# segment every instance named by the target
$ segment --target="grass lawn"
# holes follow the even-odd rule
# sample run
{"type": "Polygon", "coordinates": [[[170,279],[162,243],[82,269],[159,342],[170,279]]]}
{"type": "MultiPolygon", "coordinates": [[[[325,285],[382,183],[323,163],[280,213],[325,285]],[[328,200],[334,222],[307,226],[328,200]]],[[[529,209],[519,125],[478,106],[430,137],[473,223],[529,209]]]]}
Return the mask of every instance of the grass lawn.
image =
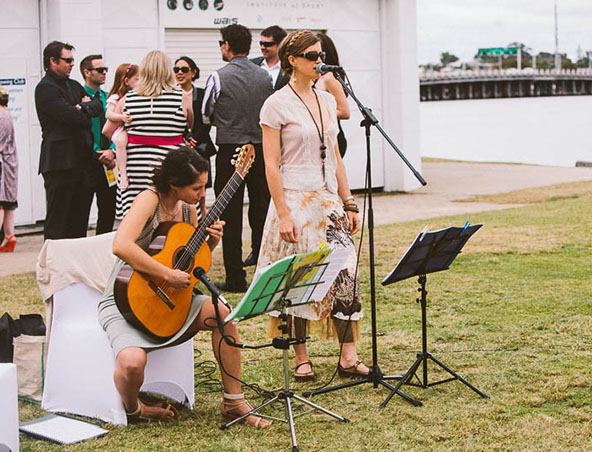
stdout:
{"type": "MultiPolygon", "coordinates": [[[[296,419],[296,433],[301,451],[523,451],[592,450],[592,394],[589,375],[592,364],[592,278],[592,237],[589,226],[592,216],[592,194],[589,183],[563,193],[561,187],[549,191],[547,196],[514,193],[526,207],[469,215],[471,224],[484,223],[449,271],[428,275],[428,349],[492,398],[486,401],[457,381],[425,389],[404,386],[405,391],[425,404],[417,409],[396,395],[385,409],[377,408],[388,394],[387,389],[364,385],[312,398],[318,403],[352,420],[345,424],[316,413],[296,419]]],[[[53,444],[21,437],[21,451],[85,450],[135,451],[265,451],[292,450],[287,425],[276,422],[271,429],[257,430],[240,425],[223,432],[218,428],[223,421],[219,411],[220,393],[212,393],[210,385],[198,384],[194,411],[183,410],[180,423],[135,425],[125,428],[103,425],[111,431],[107,436],[65,448],[53,444]]],[[[421,344],[421,323],[415,278],[377,289],[379,362],[385,374],[400,374],[411,365],[421,344]]],[[[433,229],[464,224],[465,215],[378,227],[376,233],[377,283],[388,273],[426,223],[433,229]]],[[[33,274],[0,278],[0,312],[8,311],[12,315],[43,311],[33,274]]],[[[267,389],[281,387],[281,353],[275,349],[243,352],[243,379],[267,389]]],[[[309,345],[319,382],[293,385],[297,391],[308,390],[328,381],[336,364],[337,346],[313,338],[309,345]]],[[[368,270],[364,263],[361,273],[366,310],[358,353],[370,365],[371,353],[368,270]]],[[[264,343],[265,319],[256,318],[239,325],[243,342],[264,343]]],[[[32,419],[45,414],[38,405],[19,401],[20,421],[32,419]]],[[[213,359],[208,333],[199,334],[194,345],[204,353],[195,362],[213,359]]],[[[221,274],[220,252],[216,253],[212,280],[221,274]]],[[[429,377],[434,380],[444,375],[432,366],[429,377]]],[[[254,392],[246,390],[253,402],[260,402],[254,392]]],[[[367,253],[364,249],[361,262],[367,262],[367,253]]],[[[282,415],[278,410],[271,410],[269,414],[282,415]]]]}

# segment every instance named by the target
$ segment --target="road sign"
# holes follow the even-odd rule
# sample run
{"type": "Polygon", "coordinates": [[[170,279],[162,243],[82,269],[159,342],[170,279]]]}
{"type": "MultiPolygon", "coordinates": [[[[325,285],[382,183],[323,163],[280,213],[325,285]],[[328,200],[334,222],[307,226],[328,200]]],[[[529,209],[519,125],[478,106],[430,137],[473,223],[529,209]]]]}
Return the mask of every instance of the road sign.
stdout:
{"type": "Polygon", "coordinates": [[[478,56],[488,56],[493,57],[503,55],[515,55],[519,52],[517,47],[510,47],[506,48],[502,47],[494,47],[490,48],[478,48],[478,56]]]}

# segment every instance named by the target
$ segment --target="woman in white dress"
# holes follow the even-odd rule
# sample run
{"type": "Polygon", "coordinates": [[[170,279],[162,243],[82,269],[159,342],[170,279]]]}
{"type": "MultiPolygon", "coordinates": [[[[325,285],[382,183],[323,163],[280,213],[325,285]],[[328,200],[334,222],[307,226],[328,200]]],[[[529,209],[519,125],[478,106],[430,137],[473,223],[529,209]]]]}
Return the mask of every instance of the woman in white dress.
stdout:
{"type": "MultiPolygon", "coordinates": [[[[260,114],[267,179],[273,201],[268,211],[258,266],[264,266],[290,254],[314,251],[325,241],[333,248],[345,248],[351,252],[348,260],[325,298],[314,303],[289,309],[293,335],[304,338],[309,323],[321,326],[321,337],[336,337],[341,346],[339,372],[341,376],[354,377],[367,375],[369,369],[357,358],[356,345],[360,333],[361,305],[359,283],[356,270],[356,254],[352,237],[359,229],[358,208],[349,189],[344,166],[336,144],[338,132],[336,102],[331,94],[313,88],[313,82],[319,77],[314,67],[322,60],[323,54],[318,37],[307,29],[290,33],[281,43],[279,53],[282,69],[291,75],[290,82],[267,99],[260,114]]],[[[315,380],[315,377],[305,344],[294,345],[296,357],[295,377],[297,381],[315,380]]],[[[268,332],[269,336],[277,336],[278,318],[272,316],[268,332]]]]}

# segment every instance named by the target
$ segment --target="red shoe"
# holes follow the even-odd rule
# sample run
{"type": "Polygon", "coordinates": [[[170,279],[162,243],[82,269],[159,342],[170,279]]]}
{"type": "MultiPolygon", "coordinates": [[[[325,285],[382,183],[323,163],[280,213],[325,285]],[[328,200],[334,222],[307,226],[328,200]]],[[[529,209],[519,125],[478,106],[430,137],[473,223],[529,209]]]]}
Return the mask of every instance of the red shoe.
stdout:
{"type": "Polygon", "coordinates": [[[14,252],[15,247],[17,241],[14,235],[10,235],[12,236],[6,237],[5,236],[4,245],[0,245],[0,252],[14,252]]]}

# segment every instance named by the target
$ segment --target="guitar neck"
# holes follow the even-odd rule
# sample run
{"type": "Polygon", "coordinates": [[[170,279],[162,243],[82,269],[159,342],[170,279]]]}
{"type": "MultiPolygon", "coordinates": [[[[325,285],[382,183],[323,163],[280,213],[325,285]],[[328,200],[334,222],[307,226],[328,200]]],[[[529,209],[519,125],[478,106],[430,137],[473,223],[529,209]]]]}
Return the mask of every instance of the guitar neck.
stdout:
{"type": "Polygon", "coordinates": [[[187,249],[194,255],[195,255],[204,242],[208,235],[206,229],[219,219],[221,215],[240,186],[244,179],[236,170],[233,175],[229,180],[220,194],[218,195],[214,204],[200,223],[187,244],[187,249]]]}

